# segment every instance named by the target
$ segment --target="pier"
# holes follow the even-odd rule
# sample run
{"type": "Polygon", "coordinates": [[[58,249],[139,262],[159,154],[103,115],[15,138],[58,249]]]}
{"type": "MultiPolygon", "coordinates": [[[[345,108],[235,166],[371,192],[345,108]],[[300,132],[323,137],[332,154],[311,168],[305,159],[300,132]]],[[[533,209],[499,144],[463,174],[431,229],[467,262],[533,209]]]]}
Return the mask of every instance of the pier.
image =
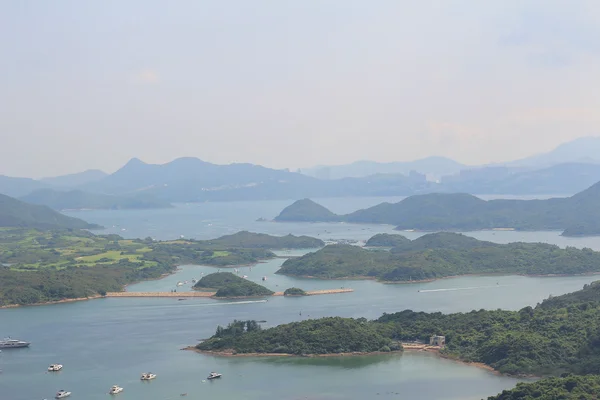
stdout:
{"type": "MultiPolygon", "coordinates": [[[[214,296],[217,292],[207,292],[194,291],[190,292],[108,292],[105,297],[161,297],[184,298],[201,297],[205,298],[214,296]]],[[[310,291],[306,291],[306,295],[315,295],[336,294],[353,292],[354,289],[342,288],[340,289],[330,289],[310,291]]],[[[283,296],[283,292],[275,292],[272,296],[283,296]]]]}

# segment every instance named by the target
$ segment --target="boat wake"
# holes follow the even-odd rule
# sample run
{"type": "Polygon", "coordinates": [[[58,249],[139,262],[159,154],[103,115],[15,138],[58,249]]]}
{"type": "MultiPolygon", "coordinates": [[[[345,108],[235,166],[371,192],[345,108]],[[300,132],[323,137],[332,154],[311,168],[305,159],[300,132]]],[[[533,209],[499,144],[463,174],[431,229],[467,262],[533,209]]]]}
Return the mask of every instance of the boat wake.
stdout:
{"type": "Polygon", "coordinates": [[[418,293],[437,292],[451,291],[468,290],[494,288],[506,287],[508,285],[492,285],[488,286],[469,287],[459,288],[445,288],[439,289],[419,290],[418,293]]]}

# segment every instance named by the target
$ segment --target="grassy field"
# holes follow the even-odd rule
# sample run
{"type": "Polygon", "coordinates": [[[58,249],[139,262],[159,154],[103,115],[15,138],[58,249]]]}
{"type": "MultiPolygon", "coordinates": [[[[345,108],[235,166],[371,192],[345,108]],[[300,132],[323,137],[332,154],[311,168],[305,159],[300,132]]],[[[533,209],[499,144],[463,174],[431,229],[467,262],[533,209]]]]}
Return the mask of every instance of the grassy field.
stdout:
{"type": "Polygon", "coordinates": [[[190,241],[180,239],[171,241],[155,242],[136,239],[124,239],[116,235],[94,235],[85,231],[52,231],[46,232],[33,229],[7,228],[0,230],[0,263],[10,266],[11,271],[29,271],[46,269],[61,270],[70,267],[86,267],[115,265],[125,260],[136,265],[140,269],[153,267],[168,259],[169,263],[181,261],[212,265],[226,265],[245,264],[267,256],[261,250],[259,255],[249,255],[248,251],[216,249],[214,244],[190,241]]]}
{"type": "Polygon", "coordinates": [[[121,260],[125,259],[131,262],[143,264],[139,268],[145,268],[158,264],[153,261],[143,260],[144,255],[152,252],[152,248],[138,240],[127,240],[112,236],[97,236],[83,232],[43,232],[31,229],[12,228],[12,229],[0,229],[0,263],[10,264],[12,270],[23,270],[28,271],[46,268],[57,269],[62,269],[68,266],[87,266],[116,264],[121,260]]]}

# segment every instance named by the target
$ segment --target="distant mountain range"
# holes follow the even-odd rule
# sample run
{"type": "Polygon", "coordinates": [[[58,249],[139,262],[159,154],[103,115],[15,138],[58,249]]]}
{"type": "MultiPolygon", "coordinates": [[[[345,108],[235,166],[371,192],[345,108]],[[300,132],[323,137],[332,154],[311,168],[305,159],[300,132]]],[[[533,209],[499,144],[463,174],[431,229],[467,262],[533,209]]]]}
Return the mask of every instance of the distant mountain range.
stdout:
{"type": "Polygon", "coordinates": [[[444,157],[438,157],[435,156],[408,162],[390,162],[386,163],[370,161],[357,161],[346,165],[328,166],[319,166],[300,170],[302,174],[322,179],[360,178],[378,174],[400,174],[407,175],[412,171],[428,175],[433,178],[438,178],[445,175],[454,174],[469,167],[451,159],[444,157]]]}
{"type": "Polygon", "coordinates": [[[97,225],[88,223],[80,219],[66,216],[45,206],[29,204],[13,198],[0,194],[0,227],[19,227],[43,229],[86,229],[101,228],[97,225]]]}
{"type": "Polygon", "coordinates": [[[308,199],[299,200],[284,209],[274,220],[281,222],[293,221],[302,222],[341,222],[387,224],[396,225],[398,230],[442,231],[463,231],[489,229],[546,230],[562,230],[564,235],[575,236],[600,235],[600,181],[589,188],[568,198],[554,198],[546,200],[494,200],[486,201],[469,194],[459,193],[446,194],[438,193],[411,196],[397,203],[385,203],[344,215],[337,215],[324,207],[308,199]]]}
{"type": "Polygon", "coordinates": [[[358,162],[344,166],[328,167],[320,172],[313,171],[319,178],[302,173],[273,169],[251,164],[217,165],[194,158],[180,158],[165,164],[150,164],[134,158],[116,172],[109,174],[96,170],[90,170],[80,173],[38,180],[0,176],[0,193],[57,208],[133,208],[162,207],[165,203],[184,202],[291,199],[325,197],[378,196],[408,196],[417,194],[462,192],[475,194],[524,195],[554,194],[567,195],[581,191],[600,180],[600,137],[578,139],[560,146],[551,152],[504,164],[469,167],[444,157],[432,157],[412,162],[388,163],[358,162]],[[116,196],[111,198],[96,196],[92,194],[116,196]]]}
{"type": "Polygon", "coordinates": [[[83,172],[65,175],[56,177],[51,177],[43,178],[39,181],[52,186],[73,187],[100,180],[109,175],[101,170],[95,170],[91,169],[83,172]]]}
{"type": "Polygon", "coordinates": [[[442,157],[429,157],[409,162],[395,162],[385,163],[370,161],[358,161],[350,164],[330,166],[319,166],[299,170],[304,174],[322,179],[337,179],[349,177],[362,177],[377,174],[407,174],[413,171],[426,175],[432,180],[437,180],[443,177],[457,174],[462,171],[485,169],[480,175],[489,172],[491,180],[498,174],[498,168],[512,174],[526,170],[546,168],[552,166],[569,163],[588,164],[600,164],[600,137],[583,137],[560,145],[552,151],[509,162],[475,166],[468,166],[448,158],[442,157]]]}

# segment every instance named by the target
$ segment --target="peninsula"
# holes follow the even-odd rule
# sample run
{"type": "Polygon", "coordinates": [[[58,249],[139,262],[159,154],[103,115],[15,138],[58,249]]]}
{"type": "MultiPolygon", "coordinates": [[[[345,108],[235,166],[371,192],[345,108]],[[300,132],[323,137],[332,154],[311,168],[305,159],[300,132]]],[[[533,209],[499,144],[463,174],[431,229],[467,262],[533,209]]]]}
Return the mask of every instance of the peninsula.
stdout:
{"type": "Polygon", "coordinates": [[[344,215],[336,215],[322,206],[308,199],[300,200],[285,208],[274,220],[280,222],[339,222],[385,224],[395,225],[397,230],[442,231],[446,230],[461,231],[507,228],[521,230],[561,230],[566,235],[600,235],[600,208],[596,207],[600,200],[600,181],[587,189],[568,198],[555,198],[544,200],[483,200],[473,195],[461,193],[435,193],[411,196],[397,203],[385,203],[344,215]]]}
{"type": "Polygon", "coordinates": [[[195,346],[198,351],[226,355],[323,355],[334,354],[386,352],[402,350],[401,343],[418,341],[429,343],[432,336],[443,335],[446,341],[438,351],[441,356],[467,362],[483,363],[501,373],[525,376],[554,376],[566,373],[586,374],[597,373],[600,362],[600,353],[597,344],[600,339],[600,282],[595,282],[576,292],[548,299],[533,308],[528,306],[518,311],[484,310],[450,314],[415,312],[407,310],[391,314],[384,314],[376,320],[331,317],[286,324],[263,330],[256,321],[235,321],[226,327],[217,327],[215,335],[195,346]]]}
{"type": "MultiPolygon", "coordinates": [[[[253,264],[276,256],[267,248],[298,248],[303,246],[318,247],[323,243],[317,239],[289,235],[281,237],[245,232],[204,241],[188,240],[156,241],[151,238],[141,239],[125,239],[117,235],[95,235],[85,230],[65,229],[42,230],[16,227],[0,228],[0,306],[34,304],[95,297],[123,290],[124,285],[146,279],[155,279],[173,272],[178,265],[189,264],[223,266],[235,266],[253,264]]],[[[61,215],[43,206],[44,211],[61,215]]]]}
{"type": "Polygon", "coordinates": [[[445,277],[476,274],[564,275],[574,275],[600,272],[600,253],[589,249],[578,249],[570,247],[562,249],[557,246],[543,243],[520,243],[500,244],[478,240],[458,233],[441,232],[424,235],[414,240],[399,241],[400,245],[388,251],[372,250],[350,245],[329,245],[315,252],[285,261],[276,274],[327,279],[376,279],[386,282],[404,282],[427,281],[445,277]]]}

